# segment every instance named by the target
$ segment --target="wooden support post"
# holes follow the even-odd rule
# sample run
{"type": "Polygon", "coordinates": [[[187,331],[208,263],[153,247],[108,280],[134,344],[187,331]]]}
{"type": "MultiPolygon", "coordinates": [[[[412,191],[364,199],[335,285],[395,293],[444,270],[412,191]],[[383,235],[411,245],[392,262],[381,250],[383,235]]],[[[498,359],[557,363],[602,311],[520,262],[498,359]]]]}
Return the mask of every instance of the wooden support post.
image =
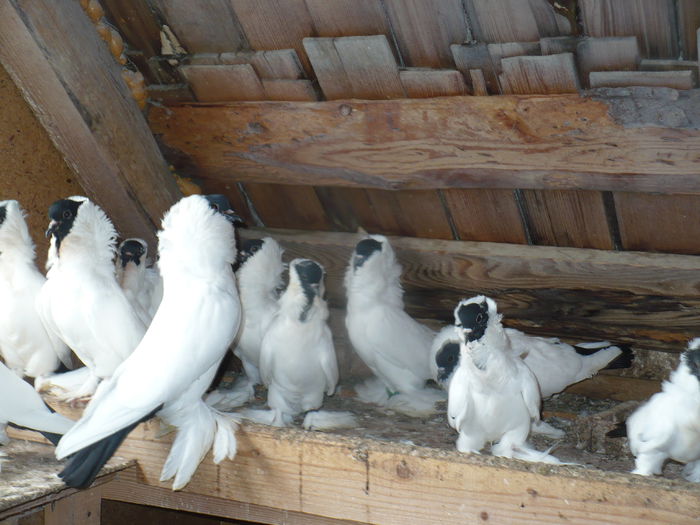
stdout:
{"type": "Polygon", "coordinates": [[[82,11],[78,2],[71,0],[10,0],[0,3],[0,60],[32,107],[54,143],[72,168],[88,196],[101,205],[124,236],[138,235],[154,242],[154,232],[163,214],[180,195],[145,120],[121,77],[120,69],[88,18],[82,11]]]}

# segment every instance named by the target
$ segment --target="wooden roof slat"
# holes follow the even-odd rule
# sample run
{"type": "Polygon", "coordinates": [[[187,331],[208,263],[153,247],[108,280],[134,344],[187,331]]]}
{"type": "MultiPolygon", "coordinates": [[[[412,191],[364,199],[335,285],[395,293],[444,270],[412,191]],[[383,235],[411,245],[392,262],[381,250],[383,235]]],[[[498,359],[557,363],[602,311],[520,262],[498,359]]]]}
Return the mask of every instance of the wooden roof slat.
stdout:
{"type": "Polygon", "coordinates": [[[251,200],[258,216],[266,227],[279,228],[307,228],[314,230],[322,231],[331,229],[331,224],[326,215],[322,205],[312,186],[295,186],[280,184],[268,184],[246,183],[245,188],[247,195],[251,200]]]}
{"type": "Polygon", "coordinates": [[[405,66],[438,68],[453,67],[453,61],[450,51],[450,44],[468,41],[467,21],[461,0],[384,0],[384,1],[405,66]]]}
{"type": "Polygon", "coordinates": [[[589,78],[590,88],[604,87],[623,87],[634,86],[665,87],[682,90],[693,89],[695,86],[695,72],[687,70],[688,71],[611,71],[591,72],[589,78]]]}
{"type": "Polygon", "coordinates": [[[547,55],[563,53],[575,53],[578,41],[578,37],[568,36],[559,36],[557,37],[549,37],[541,38],[539,42],[542,55],[547,55]]]}
{"type": "Polygon", "coordinates": [[[261,79],[261,80],[267,100],[309,102],[318,100],[318,95],[314,89],[311,81],[303,79],[296,80],[282,79],[261,79]]]}
{"type": "Polygon", "coordinates": [[[246,40],[231,9],[229,0],[152,0],[154,4],[163,15],[165,21],[188,53],[215,53],[236,51],[246,46],[246,40]]]}
{"type": "Polygon", "coordinates": [[[306,6],[313,22],[316,37],[325,37],[360,36],[383,34],[389,38],[390,32],[388,20],[382,7],[381,0],[334,0],[330,2],[326,0],[306,0],[306,6]]]}
{"type": "Polygon", "coordinates": [[[487,85],[482,69],[469,69],[469,77],[471,82],[472,90],[472,95],[479,96],[488,96],[488,90],[487,85]]]}
{"type": "Polygon", "coordinates": [[[470,72],[476,70],[480,70],[482,78],[489,93],[500,93],[500,88],[495,67],[488,49],[488,45],[483,43],[472,44],[454,44],[450,46],[457,69],[464,75],[465,79],[473,91],[481,90],[482,86],[479,78],[476,79],[477,85],[475,85],[470,72]]]}
{"type": "Polygon", "coordinates": [[[108,17],[116,26],[130,48],[142,52],[147,58],[155,55],[160,54],[160,24],[147,3],[140,0],[100,0],[108,17]]]}
{"type": "Polygon", "coordinates": [[[334,44],[352,89],[352,97],[360,99],[378,99],[401,98],[405,97],[405,92],[400,80],[398,67],[385,35],[376,36],[344,37],[334,39],[334,44]]]}
{"type": "Polygon", "coordinates": [[[409,68],[400,71],[400,79],[408,97],[415,98],[428,98],[442,96],[450,96],[467,94],[467,87],[462,75],[458,70],[442,69],[409,68]]]}
{"type": "Polygon", "coordinates": [[[556,37],[564,35],[568,35],[572,33],[572,29],[569,22],[566,17],[556,12],[548,0],[529,0],[530,8],[535,19],[540,37],[556,37]]]}
{"type": "Polygon", "coordinates": [[[318,81],[325,98],[329,100],[348,98],[352,97],[353,89],[345,71],[343,64],[333,42],[334,38],[304,38],[303,43],[304,47],[312,65],[314,73],[318,81]]]}
{"type": "Polygon", "coordinates": [[[504,94],[549,94],[576,93],[580,88],[575,62],[571,53],[563,53],[554,55],[538,56],[519,56],[504,58],[501,62],[504,80],[504,94]]]}
{"type": "Polygon", "coordinates": [[[579,5],[586,35],[594,37],[623,36],[638,36],[641,55],[648,58],[675,58],[679,55],[677,25],[674,4],[674,0],[638,0],[630,1],[608,0],[580,0],[579,5]]]}
{"type": "Polygon", "coordinates": [[[501,60],[505,58],[528,55],[540,55],[541,51],[539,41],[535,42],[512,42],[488,44],[487,48],[495,70],[499,76],[502,72],[502,65],[501,60]]]}
{"type": "Polygon", "coordinates": [[[678,0],[678,22],[681,44],[681,50],[683,54],[683,58],[687,60],[698,60],[698,43],[697,32],[700,27],[700,3],[696,0],[678,0]]]}
{"type": "Polygon", "coordinates": [[[473,38],[480,41],[489,43],[538,40],[541,36],[538,28],[536,19],[529,2],[522,0],[465,0],[465,5],[469,18],[473,38]]]}
{"type": "Polygon", "coordinates": [[[259,51],[252,54],[250,63],[253,67],[260,78],[265,79],[278,79],[295,80],[304,78],[305,74],[297,53],[294,49],[280,49],[282,50],[259,51]]]}
{"type": "Polygon", "coordinates": [[[216,102],[265,100],[266,98],[264,90],[259,78],[250,64],[232,64],[230,65],[189,65],[181,66],[180,69],[187,80],[198,101],[203,102],[216,102]]]}
{"type": "Polygon", "coordinates": [[[636,37],[618,37],[584,38],[578,42],[576,51],[581,82],[586,88],[588,85],[589,73],[593,71],[605,71],[634,70],[638,69],[641,57],[636,37]]]}

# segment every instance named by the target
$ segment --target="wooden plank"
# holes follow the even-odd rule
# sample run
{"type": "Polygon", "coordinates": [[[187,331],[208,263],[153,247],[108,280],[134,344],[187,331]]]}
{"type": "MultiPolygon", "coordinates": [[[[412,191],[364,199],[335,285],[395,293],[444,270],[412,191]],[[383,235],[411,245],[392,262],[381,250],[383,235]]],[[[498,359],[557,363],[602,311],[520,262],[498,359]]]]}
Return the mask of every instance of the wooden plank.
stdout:
{"type": "Polygon", "coordinates": [[[674,0],[636,0],[632,2],[621,2],[613,0],[580,0],[579,5],[586,34],[593,37],[624,36],[634,36],[638,38],[641,55],[648,58],[677,58],[679,53],[677,30],[674,0]]]}
{"type": "MultiPolygon", "coordinates": [[[[507,325],[535,334],[563,337],[570,340],[610,340],[643,348],[680,352],[696,332],[700,305],[697,293],[700,282],[700,258],[693,256],[622,252],[568,248],[405,238],[391,238],[392,244],[404,269],[402,280],[407,310],[417,318],[450,321],[455,304],[462,298],[481,293],[494,296],[507,325]]],[[[351,253],[358,238],[356,234],[294,232],[281,230],[258,232],[248,230],[241,235],[252,236],[273,235],[284,247],[289,258],[311,253],[327,270],[326,291],[332,307],[344,307],[345,295],[342,279],[351,253]]]]}
{"type": "Polygon", "coordinates": [[[303,44],[310,61],[313,67],[313,70],[326,100],[330,100],[348,98],[352,98],[353,89],[342,62],[333,42],[334,38],[304,38],[303,44]]]}
{"type": "Polygon", "coordinates": [[[181,65],[180,70],[189,83],[192,91],[199,102],[221,102],[255,100],[265,100],[266,96],[263,85],[250,64],[236,64],[232,65],[181,65]]]}
{"type": "Polygon", "coordinates": [[[583,395],[596,399],[611,399],[622,402],[627,401],[644,401],[650,398],[654,394],[661,391],[661,383],[657,381],[625,377],[614,375],[597,374],[591,378],[568,387],[565,391],[568,393],[583,395]]]}
{"type": "Polygon", "coordinates": [[[588,86],[590,71],[604,71],[637,70],[640,60],[640,55],[636,37],[608,37],[606,38],[587,38],[579,41],[576,52],[578,61],[581,82],[584,86],[588,86]]]}
{"type": "Polygon", "coordinates": [[[464,78],[460,72],[456,70],[444,69],[433,69],[411,68],[400,71],[400,78],[405,91],[408,97],[413,98],[429,98],[433,97],[463,95],[467,94],[467,89],[464,78]]]}
{"type": "Polygon", "coordinates": [[[160,54],[160,25],[154,13],[147,4],[138,0],[102,0],[101,3],[110,22],[114,24],[130,48],[142,52],[147,58],[155,55],[160,54]]]}
{"type": "Polygon", "coordinates": [[[641,59],[639,66],[640,70],[645,71],[692,71],[697,73],[698,69],[698,61],[694,60],[679,60],[657,59],[641,59]]]}
{"type": "Polygon", "coordinates": [[[487,90],[491,93],[500,93],[500,87],[497,74],[487,45],[483,43],[472,43],[470,44],[454,44],[450,46],[457,69],[464,75],[465,79],[474,93],[485,94],[478,73],[476,80],[472,79],[471,71],[480,70],[484,82],[487,90]]]}
{"type": "Polygon", "coordinates": [[[312,187],[308,186],[293,186],[277,184],[246,184],[245,189],[263,223],[268,227],[299,228],[318,230],[329,230],[330,226],[322,206],[312,187]]]}
{"type": "MultiPolygon", "coordinates": [[[[225,181],[260,182],[402,189],[469,188],[579,189],[700,193],[697,167],[700,133],[693,129],[664,127],[663,122],[643,126],[647,114],[619,113],[615,106],[575,95],[555,96],[456,97],[383,101],[356,101],[307,103],[247,103],[224,107],[191,107],[153,108],[149,114],[151,126],[167,146],[190,157],[198,168],[197,177],[225,181]],[[628,128],[614,121],[612,115],[620,115],[628,128]]],[[[694,99],[690,97],[659,106],[657,100],[646,98],[639,102],[656,117],[660,114],[679,114],[692,123],[694,99]]],[[[628,108],[637,98],[622,98],[628,108]]]]}
{"type": "Polygon", "coordinates": [[[575,53],[578,41],[578,38],[571,36],[561,36],[559,37],[551,37],[541,38],[539,41],[542,55],[549,55],[563,53],[575,53]]]}
{"type": "Polygon", "coordinates": [[[700,26],[700,4],[694,0],[678,0],[678,25],[680,36],[680,46],[684,60],[698,60],[698,44],[697,33],[700,26]]]}
{"type": "Polygon", "coordinates": [[[629,250],[635,250],[693,254],[700,254],[700,199],[693,195],[651,195],[617,192],[614,195],[623,248],[629,250]]]}
{"type": "Polygon", "coordinates": [[[534,41],[540,38],[536,20],[529,2],[525,2],[521,0],[466,0],[465,4],[474,40],[490,43],[521,41],[534,41]]]}
{"type": "Polygon", "coordinates": [[[548,0],[529,0],[529,4],[537,26],[540,37],[557,37],[571,34],[577,28],[572,28],[570,23],[565,16],[557,12],[548,0]]]}
{"type": "Polygon", "coordinates": [[[691,71],[602,71],[598,72],[591,72],[589,76],[590,88],[605,87],[623,87],[632,86],[665,87],[681,90],[693,89],[695,86],[695,72],[691,71]]]}
{"type": "Polygon", "coordinates": [[[506,80],[507,90],[504,86],[504,94],[550,94],[575,93],[579,91],[580,87],[573,54],[569,53],[541,56],[518,56],[502,59],[501,64],[503,71],[503,76],[506,80]]]}
{"type": "Polygon", "coordinates": [[[315,101],[319,99],[318,95],[314,89],[311,80],[262,79],[262,85],[267,99],[279,101],[300,101],[304,102],[315,101]]]}
{"type": "Polygon", "coordinates": [[[522,193],[527,211],[531,235],[534,243],[540,245],[613,250],[613,242],[609,231],[603,199],[600,192],[552,190],[542,191],[525,189],[522,193]]]}
{"type": "Polygon", "coordinates": [[[295,80],[304,78],[304,71],[298,56],[294,49],[282,49],[253,53],[251,60],[251,64],[260,78],[265,79],[280,79],[295,80]]]}
{"type": "Polygon", "coordinates": [[[471,82],[472,90],[472,95],[479,96],[488,96],[488,90],[487,85],[482,69],[469,69],[469,77],[471,82]]]}
{"type": "Polygon", "coordinates": [[[334,39],[334,44],[352,89],[352,98],[369,99],[402,98],[406,96],[399,75],[398,67],[385,36],[380,35],[376,36],[344,37],[334,39]]]}
{"type": "Polygon", "coordinates": [[[45,507],[44,521],[44,525],[100,525],[100,514],[101,487],[98,487],[80,491],[66,498],[60,499],[45,507]]]}
{"type": "Polygon", "coordinates": [[[149,98],[159,104],[168,105],[194,101],[194,95],[187,84],[152,84],[147,86],[147,93],[149,98]]]}
{"type": "Polygon", "coordinates": [[[237,51],[247,46],[247,42],[232,10],[228,0],[152,0],[152,2],[162,14],[166,22],[188,53],[216,53],[237,51]]]}
{"type": "Polygon", "coordinates": [[[513,42],[488,44],[487,48],[495,70],[498,75],[502,72],[502,67],[501,60],[505,58],[527,55],[539,55],[540,53],[539,41],[535,42],[513,42]]]}
{"type": "Polygon", "coordinates": [[[381,0],[335,0],[331,2],[324,0],[306,0],[306,5],[312,20],[316,35],[322,37],[363,36],[383,34],[389,38],[390,32],[388,20],[382,7],[381,0]]]}
{"type": "Polygon", "coordinates": [[[452,67],[453,63],[449,45],[468,41],[467,21],[461,0],[384,0],[387,11],[405,66],[439,68],[452,67]]]}
{"type": "Polygon", "coordinates": [[[455,227],[460,239],[466,241],[495,242],[517,244],[528,244],[518,207],[513,194],[512,190],[451,189],[443,191],[447,205],[452,217],[455,227]]]}
{"type": "Polygon", "coordinates": [[[245,34],[252,50],[295,49],[307,74],[311,74],[311,67],[302,45],[302,38],[314,35],[313,23],[305,4],[304,0],[285,0],[270,2],[261,2],[254,0],[229,0],[245,34]]]}
{"type": "Polygon", "coordinates": [[[179,197],[179,193],[153,137],[121,76],[120,68],[78,4],[71,0],[3,2],[0,6],[0,60],[29,103],[56,146],[71,167],[87,195],[101,205],[124,236],[139,236],[155,244],[154,232],[163,214],[179,197]]]}

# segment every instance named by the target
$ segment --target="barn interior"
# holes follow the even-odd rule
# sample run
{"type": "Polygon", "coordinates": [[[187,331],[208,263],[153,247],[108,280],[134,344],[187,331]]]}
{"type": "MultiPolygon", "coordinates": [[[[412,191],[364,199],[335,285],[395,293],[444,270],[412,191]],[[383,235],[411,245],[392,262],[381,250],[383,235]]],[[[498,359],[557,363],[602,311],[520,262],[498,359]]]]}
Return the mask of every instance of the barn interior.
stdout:
{"type": "MultiPolygon", "coordinates": [[[[170,440],[152,423],[143,424],[124,444],[115,463],[89,491],[68,491],[49,476],[29,482],[47,490],[7,499],[0,516],[10,523],[157,523],[410,523],[519,522],[681,523],[699,518],[698,487],[680,478],[680,465],[670,464],[661,479],[628,475],[634,463],[625,442],[604,437],[606,432],[660,388],[696,331],[700,303],[700,92],[698,88],[698,36],[700,5],[696,0],[11,0],[0,6],[0,153],[2,198],[17,198],[27,211],[40,267],[46,257],[46,211],[51,202],[66,195],[86,195],[103,207],[123,237],[139,236],[154,246],[162,214],[184,194],[224,193],[247,222],[241,238],[275,237],[285,249],[285,259],[310,256],[325,266],[327,297],[341,374],[341,389],[327,406],[349,408],[361,416],[361,428],[327,434],[242,423],[236,460],[215,466],[208,457],[185,490],[175,493],[157,479],[170,440]],[[388,235],[400,261],[407,312],[433,328],[451,322],[454,306],[461,298],[484,293],[497,301],[506,326],[571,342],[605,340],[634,349],[635,361],[628,370],[603,371],[544,404],[544,418],[568,432],[565,440],[534,439],[541,450],[555,444],[559,458],[579,465],[552,466],[458,453],[443,413],[422,420],[383,412],[353,400],[352,386],[370,373],[352,349],[345,332],[343,278],[353,247],[365,232],[388,235]]],[[[51,454],[18,447],[14,455],[53,466],[51,454]]],[[[57,405],[56,409],[78,418],[80,409],[57,405]]],[[[38,439],[16,430],[14,437],[38,439]]]]}

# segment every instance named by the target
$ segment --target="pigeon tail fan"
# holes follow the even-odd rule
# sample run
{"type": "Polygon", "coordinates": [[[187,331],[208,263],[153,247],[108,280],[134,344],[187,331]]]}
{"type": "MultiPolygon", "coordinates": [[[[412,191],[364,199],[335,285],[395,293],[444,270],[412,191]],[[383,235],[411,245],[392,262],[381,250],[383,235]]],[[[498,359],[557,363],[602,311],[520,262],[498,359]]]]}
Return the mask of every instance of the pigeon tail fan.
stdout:
{"type": "Polygon", "coordinates": [[[143,418],[123,428],[109,436],[80,450],[70,457],[68,464],[58,475],[67,486],[75,488],[86,488],[90,486],[105,463],[109,460],[132,430],[139,424],[152,418],[163,407],[161,405],[143,418]]]}
{"type": "Polygon", "coordinates": [[[609,355],[615,348],[621,352],[600,369],[619,369],[630,368],[634,360],[634,353],[628,345],[613,346],[607,341],[597,343],[579,343],[573,346],[576,353],[582,356],[593,356],[601,352],[605,352],[600,354],[602,360],[602,355],[609,355]],[[612,351],[605,354],[606,350],[612,351]]]}

